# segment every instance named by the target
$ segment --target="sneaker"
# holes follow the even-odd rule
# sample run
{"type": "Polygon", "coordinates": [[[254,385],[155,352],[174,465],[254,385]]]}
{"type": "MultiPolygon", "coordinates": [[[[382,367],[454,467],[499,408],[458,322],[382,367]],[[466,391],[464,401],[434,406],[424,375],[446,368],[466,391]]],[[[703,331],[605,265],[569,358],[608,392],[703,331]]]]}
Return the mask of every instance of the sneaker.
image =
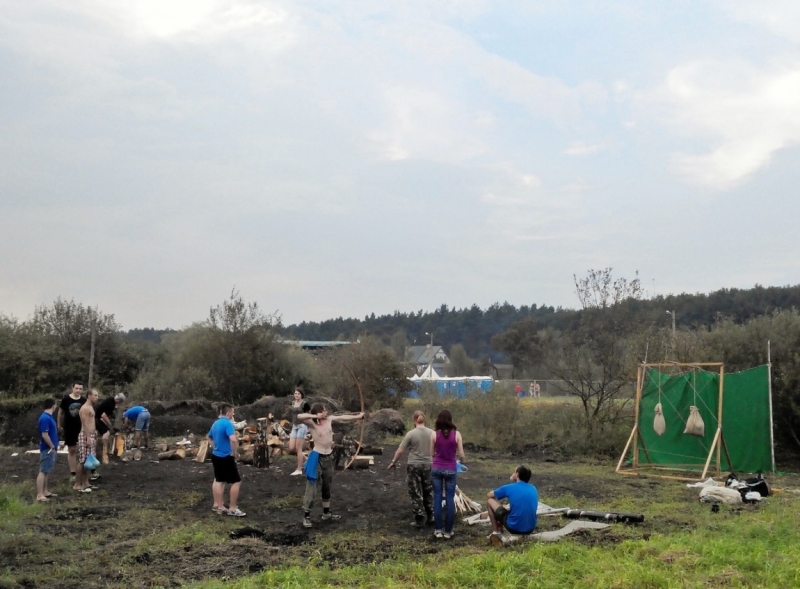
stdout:
{"type": "Polygon", "coordinates": [[[443,534],[442,530],[435,530],[434,533],[434,537],[437,539],[441,539],[443,538],[443,534]]]}
{"type": "Polygon", "coordinates": [[[341,515],[332,513],[331,512],[327,512],[322,514],[322,520],[339,520],[341,519],[341,515]]]}
{"type": "Polygon", "coordinates": [[[452,532],[444,532],[443,534],[443,538],[448,540],[452,538],[454,535],[454,531],[450,531],[452,532]]]}
{"type": "Polygon", "coordinates": [[[297,469],[295,471],[290,474],[290,476],[297,476],[302,475],[302,470],[298,469],[297,469]]]}
{"type": "Polygon", "coordinates": [[[99,480],[101,477],[100,473],[94,472],[91,475],[90,480],[93,481],[99,480]]]}
{"type": "Polygon", "coordinates": [[[304,517],[302,522],[302,526],[305,528],[310,528],[312,527],[312,523],[309,517],[304,517]]]}
{"type": "Polygon", "coordinates": [[[234,510],[227,510],[227,515],[235,517],[245,517],[246,513],[243,512],[238,508],[234,510]]]}
{"type": "Polygon", "coordinates": [[[224,507],[225,506],[219,507],[214,506],[213,508],[212,506],[212,512],[217,513],[215,514],[223,515],[228,513],[228,509],[224,507]]]}

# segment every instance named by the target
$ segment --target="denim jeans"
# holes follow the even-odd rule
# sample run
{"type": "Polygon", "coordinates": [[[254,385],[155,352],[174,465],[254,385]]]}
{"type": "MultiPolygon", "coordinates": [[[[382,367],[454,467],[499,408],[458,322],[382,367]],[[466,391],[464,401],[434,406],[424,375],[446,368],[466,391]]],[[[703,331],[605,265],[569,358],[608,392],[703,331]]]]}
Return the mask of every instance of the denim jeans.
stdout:
{"type": "Polygon", "coordinates": [[[446,470],[434,468],[431,471],[431,480],[433,488],[434,498],[433,504],[435,525],[435,530],[443,530],[449,533],[453,532],[453,528],[455,513],[455,506],[454,499],[457,480],[457,474],[455,470],[446,470]],[[445,493],[446,511],[444,525],[444,529],[442,526],[442,495],[443,489],[445,493]]]}

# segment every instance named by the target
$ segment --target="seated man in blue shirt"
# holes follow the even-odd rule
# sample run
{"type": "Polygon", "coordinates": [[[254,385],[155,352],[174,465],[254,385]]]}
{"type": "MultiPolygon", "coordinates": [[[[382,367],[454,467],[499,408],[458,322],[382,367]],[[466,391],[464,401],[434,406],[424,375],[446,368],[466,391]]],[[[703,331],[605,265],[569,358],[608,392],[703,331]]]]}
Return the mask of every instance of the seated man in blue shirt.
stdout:
{"type": "Polygon", "coordinates": [[[536,487],[530,484],[531,471],[526,465],[519,465],[509,479],[513,482],[488,493],[488,512],[493,528],[493,535],[500,536],[504,526],[511,534],[522,535],[529,534],[535,529],[537,522],[538,494],[536,487]],[[505,506],[499,502],[504,499],[508,499],[509,505],[505,506]]]}

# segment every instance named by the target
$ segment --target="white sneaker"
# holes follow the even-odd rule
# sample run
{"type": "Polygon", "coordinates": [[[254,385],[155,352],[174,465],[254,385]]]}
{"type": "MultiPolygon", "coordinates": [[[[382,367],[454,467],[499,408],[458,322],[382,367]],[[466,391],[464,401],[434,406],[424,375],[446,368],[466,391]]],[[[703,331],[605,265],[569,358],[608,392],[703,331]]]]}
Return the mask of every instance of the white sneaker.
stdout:
{"type": "Polygon", "coordinates": [[[298,469],[295,470],[295,471],[290,474],[290,476],[298,476],[302,474],[302,470],[298,469]]]}

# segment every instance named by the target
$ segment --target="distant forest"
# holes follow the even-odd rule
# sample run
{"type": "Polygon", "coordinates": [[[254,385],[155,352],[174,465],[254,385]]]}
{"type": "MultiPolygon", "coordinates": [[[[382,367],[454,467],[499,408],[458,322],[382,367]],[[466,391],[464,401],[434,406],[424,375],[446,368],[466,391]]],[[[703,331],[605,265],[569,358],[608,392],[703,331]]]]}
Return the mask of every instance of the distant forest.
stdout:
{"type": "MultiPolygon", "coordinates": [[[[538,328],[564,330],[578,320],[580,311],[536,304],[517,307],[506,302],[493,304],[484,310],[476,305],[461,309],[451,308],[444,304],[431,313],[424,311],[367,316],[363,320],[338,318],[319,322],[308,322],[282,327],[282,334],[285,338],[307,340],[351,340],[364,335],[376,336],[389,346],[398,347],[405,337],[408,345],[422,345],[431,341],[425,332],[434,334],[434,345],[443,345],[448,352],[454,344],[462,344],[470,357],[475,359],[490,358],[494,361],[503,361],[506,357],[491,345],[492,337],[503,332],[513,323],[526,319],[534,320],[538,328]]],[[[708,328],[725,318],[740,323],[778,309],[800,308],[800,285],[780,287],[757,286],[751,289],[722,289],[709,294],[687,294],[660,296],[636,302],[634,321],[640,322],[642,327],[655,326],[671,326],[672,318],[665,311],[675,311],[676,326],[697,329],[708,328]]]]}

